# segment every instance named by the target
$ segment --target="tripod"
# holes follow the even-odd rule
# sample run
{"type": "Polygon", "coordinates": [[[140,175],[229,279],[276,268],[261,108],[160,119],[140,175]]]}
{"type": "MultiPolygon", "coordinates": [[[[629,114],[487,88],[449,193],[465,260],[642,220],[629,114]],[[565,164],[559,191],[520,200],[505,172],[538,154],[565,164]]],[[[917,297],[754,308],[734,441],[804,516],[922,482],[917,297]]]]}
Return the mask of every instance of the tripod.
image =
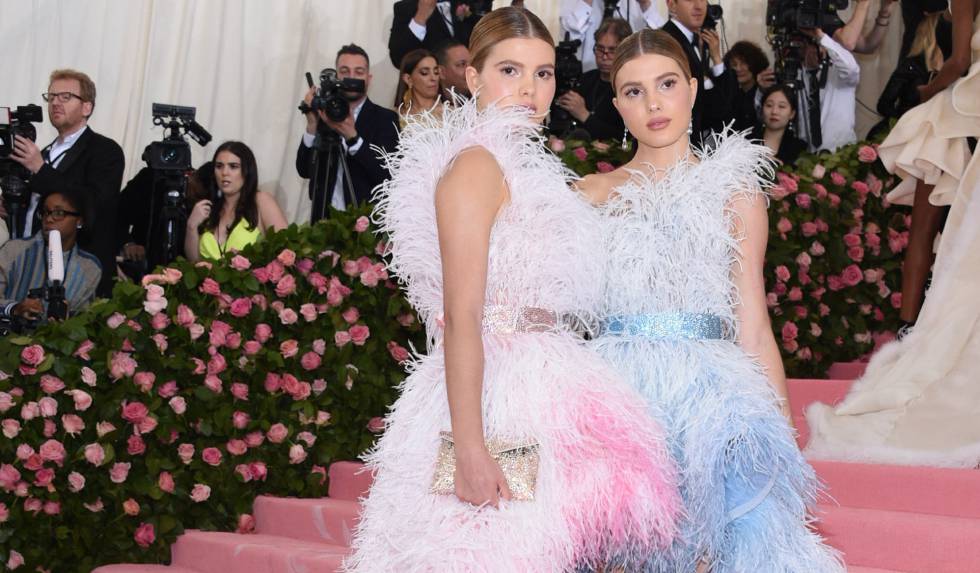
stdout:
{"type": "Polygon", "coordinates": [[[147,247],[147,269],[167,264],[183,254],[183,241],[187,216],[184,203],[187,183],[186,177],[182,171],[175,172],[154,172],[153,193],[151,199],[150,224],[147,231],[146,243],[147,247]],[[159,217],[155,212],[159,206],[159,217]]]}
{"type": "Polygon", "coordinates": [[[346,151],[341,143],[340,135],[330,129],[323,129],[322,123],[318,123],[317,130],[313,146],[313,154],[311,160],[311,170],[310,197],[312,202],[311,215],[311,224],[328,217],[337,180],[341,178],[341,190],[345,197],[350,198],[353,207],[357,207],[357,198],[355,194],[346,157],[346,151]]]}

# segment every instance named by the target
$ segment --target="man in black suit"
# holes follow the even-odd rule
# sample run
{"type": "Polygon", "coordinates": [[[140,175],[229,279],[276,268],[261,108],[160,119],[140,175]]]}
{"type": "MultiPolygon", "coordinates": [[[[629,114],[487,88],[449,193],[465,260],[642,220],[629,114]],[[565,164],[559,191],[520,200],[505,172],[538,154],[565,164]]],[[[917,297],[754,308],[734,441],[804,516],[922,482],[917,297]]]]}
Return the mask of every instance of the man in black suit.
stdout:
{"type": "Polygon", "coordinates": [[[59,133],[56,140],[42,150],[28,139],[17,137],[11,157],[31,172],[31,203],[25,215],[25,235],[29,236],[40,229],[40,222],[36,217],[39,198],[46,193],[61,190],[71,186],[78,186],[87,190],[91,203],[98,206],[94,210],[94,220],[85,222],[88,232],[80,238],[79,245],[99,258],[102,268],[102,278],[97,291],[99,296],[110,296],[115,269],[115,234],[117,202],[124,170],[124,155],[120,146],[109,138],[95,132],[87,124],[95,106],[96,89],[91,79],[84,73],[68,69],[54,71],[51,75],[48,91],[44,96],[47,102],[49,120],[59,133]]]}
{"type": "MultiPolygon", "coordinates": [[[[372,189],[390,176],[374,146],[391,153],[396,149],[398,140],[398,119],[397,114],[370,101],[366,95],[371,81],[370,64],[367,53],[358,45],[350,44],[340,48],[336,59],[337,77],[342,80],[348,78],[364,80],[364,93],[343,92],[350,105],[350,114],[342,121],[334,122],[321,111],[317,114],[307,112],[307,128],[297,151],[296,168],[301,177],[310,178],[309,194],[312,201],[311,222],[325,217],[329,205],[342,210],[352,204],[363,204],[370,201],[372,189]],[[318,135],[322,143],[327,137],[338,141],[345,160],[353,189],[348,186],[344,177],[338,175],[337,162],[328,166],[326,151],[322,151],[317,159],[314,147],[318,135]]],[[[307,92],[305,100],[308,105],[314,96],[315,86],[307,92]]]]}
{"type": "Polygon", "coordinates": [[[399,69],[403,56],[414,49],[425,48],[434,53],[445,41],[453,39],[468,47],[471,32],[479,18],[470,5],[478,2],[460,0],[400,0],[394,4],[394,16],[389,41],[389,53],[392,64],[399,69]]]}
{"type": "Polygon", "coordinates": [[[700,145],[706,132],[719,129],[734,118],[732,103],[737,83],[734,73],[725,67],[720,50],[720,41],[716,30],[701,30],[707,11],[707,0],[666,0],[671,17],[662,29],[672,35],[681,45],[688,57],[691,74],[698,82],[698,90],[692,116],[691,142],[700,145]]]}

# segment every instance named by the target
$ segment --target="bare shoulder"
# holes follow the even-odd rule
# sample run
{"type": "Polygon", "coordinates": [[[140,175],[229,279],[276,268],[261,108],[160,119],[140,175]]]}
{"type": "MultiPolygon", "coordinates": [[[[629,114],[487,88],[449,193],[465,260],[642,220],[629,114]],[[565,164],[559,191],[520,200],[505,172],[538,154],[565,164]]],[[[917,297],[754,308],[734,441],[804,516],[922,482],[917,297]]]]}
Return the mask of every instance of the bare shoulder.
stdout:
{"type": "Polygon", "coordinates": [[[575,182],[575,187],[589,199],[592,204],[601,204],[607,201],[615,188],[625,183],[629,178],[629,173],[625,170],[621,168],[611,172],[590,174],[575,182]]]}
{"type": "Polygon", "coordinates": [[[256,203],[260,206],[270,205],[274,203],[278,205],[277,201],[273,195],[267,192],[263,191],[257,191],[255,197],[256,203]]]}
{"type": "Polygon", "coordinates": [[[448,190],[452,188],[452,195],[472,197],[477,196],[503,198],[506,194],[503,171],[492,153],[485,148],[479,146],[475,146],[463,150],[458,154],[440,180],[437,187],[437,199],[448,190]]]}

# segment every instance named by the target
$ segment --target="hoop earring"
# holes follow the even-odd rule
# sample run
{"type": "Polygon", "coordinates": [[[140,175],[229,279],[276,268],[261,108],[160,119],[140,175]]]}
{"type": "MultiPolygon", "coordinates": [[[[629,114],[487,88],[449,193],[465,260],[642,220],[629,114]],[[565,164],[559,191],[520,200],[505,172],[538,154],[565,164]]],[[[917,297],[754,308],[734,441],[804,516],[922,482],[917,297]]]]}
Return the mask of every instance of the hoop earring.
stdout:
{"type": "Polygon", "coordinates": [[[629,131],[627,127],[624,127],[624,130],[621,145],[621,150],[626,151],[629,149],[630,145],[628,138],[629,134],[629,131]]]}

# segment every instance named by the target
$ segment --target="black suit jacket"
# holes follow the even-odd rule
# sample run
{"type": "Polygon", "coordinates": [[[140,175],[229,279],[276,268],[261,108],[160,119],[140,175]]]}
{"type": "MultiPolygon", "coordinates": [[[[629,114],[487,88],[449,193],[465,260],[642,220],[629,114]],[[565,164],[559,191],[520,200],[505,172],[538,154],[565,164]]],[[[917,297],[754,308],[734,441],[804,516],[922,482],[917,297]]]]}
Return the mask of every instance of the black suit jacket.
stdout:
{"type": "MultiPolygon", "coordinates": [[[[117,208],[125,161],[122,149],[115,141],[96,132],[89,126],[66,153],[56,168],[45,163],[31,179],[31,190],[42,195],[72,186],[84,189],[89,199],[89,213],[85,223],[85,229],[79,239],[79,246],[97,256],[102,266],[102,278],[97,291],[99,296],[110,296],[115,269],[116,242],[115,237],[117,208]]],[[[42,151],[46,156],[51,144],[42,151]]]]}
{"type": "MultiPolygon", "coordinates": [[[[352,204],[355,197],[358,204],[370,203],[372,190],[389,177],[389,173],[382,163],[380,156],[372,147],[378,147],[389,153],[396,150],[398,143],[398,116],[394,111],[377,105],[367,98],[355,122],[355,129],[363,141],[356,154],[346,154],[354,195],[347,191],[345,199],[348,205],[352,204]]],[[[329,203],[337,176],[336,172],[326,173],[326,161],[321,161],[318,165],[319,172],[316,178],[313,168],[314,150],[310,147],[306,147],[301,140],[296,157],[296,168],[299,176],[311,179],[309,190],[310,198],[314,201],[313,214],[321,212],[322,206],[318,202],[323,198],[329,203]],[[324,180],[326,180],[325,194],[320,197],[314,197],[314,183],[317,179],[324,180]]],[[[329,128],[320,121],[321,137],[332,135],[329,128]]]]}
{"type": "MultiPolygon", "coordinates": [[[[394,5],[394,16],[389,41],[389,54],[392,63],[396,68],[400,68],[401,61],[405,54],[415,49],[424,48],[434,52],[441,44],[450,39],[455,39],[468,46],[471,32],[479,18],[473,15],[462,21],[453,21],[453,29],[452,34],[442,14],[437,7],[426,22],[427,31],[424,40],[420,41],[409,28],[409,24],[416,12],[418,5],[418,0],[399,0],[394,5]]],[[[455,14],[456,6],[460,3],[453,0],[451,14],[455,14]]]]}
{"type": "Polygon", "coordinates": [[[688,58],[691,73],[698,83],[698,90],[692,116],[693,132],[691,138],[693,143],[701,145],[703,130],[719,130],[726,124],[734,119],[732,104],[737,86],[737,80],[732,71],[727,69],[717,77],[712,75],[710,67],[705,65],[699,57],[694,46],[671,19],[661,28],[670,34],[679,42],[688,58]],[[705,77],[712,79],[713,86],[711,90],[705,90],[705,77]]]}

